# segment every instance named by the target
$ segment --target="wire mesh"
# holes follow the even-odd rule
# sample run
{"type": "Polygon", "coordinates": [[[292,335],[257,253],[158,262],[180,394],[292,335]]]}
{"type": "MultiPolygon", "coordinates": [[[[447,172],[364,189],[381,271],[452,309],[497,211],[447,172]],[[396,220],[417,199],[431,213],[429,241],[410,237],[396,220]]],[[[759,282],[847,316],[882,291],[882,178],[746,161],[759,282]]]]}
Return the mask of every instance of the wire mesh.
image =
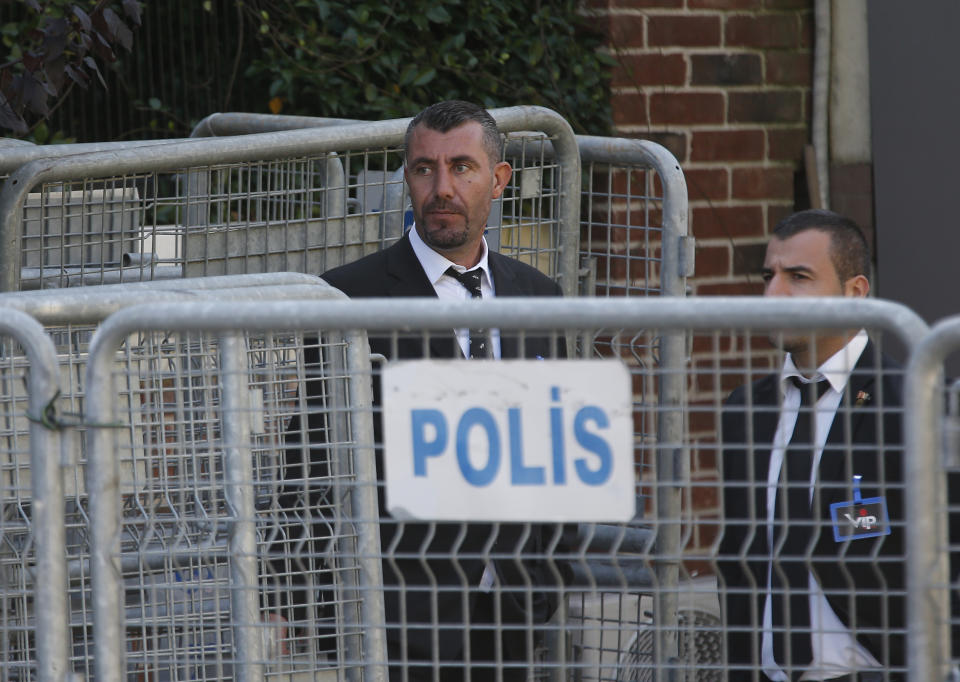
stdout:
{"type": "MultiPolygon", "coordinates": [[[[127,473],[123,483],[122,558],[128,679],[223,680],[239,674],[234,642],[237,617],[230,594],[236,585],[231,572],[230,532],[236,517],[225,494],[222,387],[217,340],[194,335],[142,334],[128,339],[116,368],[124,429],[140,431],[143,437],[116,452],[127,473]]],[[[250,453],[254,479],[243,483],[253,489],[260,612],[257,627],[263,640],[263,660],[267,678],[345,673],[347,652],[361,631],[346,624],[358,622],[356,598],[346,595],[344,586],[358,582],[353,520],[334,508],[349,503],[339,494],[354,474],[343,461],[321,473],[299,451],[294,456],[284,445],[284,432],[298,408],[304,382],[320,385],[321,403],[346,388],[332,385],[344,382],[343,344],[313,340],[309,345],[327,359],[320,365],[303,367],[303,336],[279,333],[248,339],[246,388],[250,413],[241,416],[251,424],[250,453]]],[[[321,428],[328,444],[343,438],[323,415],[321,428]]]]}
{"type": "Polygon", "coordinates": [[[2,451],[0,462],[0,493],[3,499],[3,508],[0,517],[0,573],[3,577],[3,588],[0,593],[0,673],[6,679],[29,679],[36,659],[36,621],[32,617],[34,610],[34,582],[31,569],[34,546],[38,540],[34,534],[27,410],[27,366],[22,349],[7,337],[0,340],[0,422],[0,447],[2,451]]]}
{"type": "MultiPolygon", "coordinates": [[[[395,146],[376,149],[350,150],[289,159],[197,166],[169,171],[110,176],[107,164],[101,177],[42,184],[29,193],[24,205],[20,240],[21,288],[30,289],[214,275],[290,271],[318,274],[396,242],[413,222],[402,174],[402,151],[395,146]]],[[[518,168],[502,198],[494,204],[487,236],[494,248],[532,264],[554,278],[559,276],[561,239],[558,212],[561,176],[559,164],[537,152],[544,135],[513,133],[519,156],[510,159],[518,168]]]]}
{"type": "Polygon", "coordinates": [[[583,165],[581,258],[594,272],[593,294],[600,296],[651,296],[661,293],[662,243],[678,235],[664,235],[662,204],[663,200],[662,181],[657,170],[638,158],[636,163],[591,161],[583,165]]]}

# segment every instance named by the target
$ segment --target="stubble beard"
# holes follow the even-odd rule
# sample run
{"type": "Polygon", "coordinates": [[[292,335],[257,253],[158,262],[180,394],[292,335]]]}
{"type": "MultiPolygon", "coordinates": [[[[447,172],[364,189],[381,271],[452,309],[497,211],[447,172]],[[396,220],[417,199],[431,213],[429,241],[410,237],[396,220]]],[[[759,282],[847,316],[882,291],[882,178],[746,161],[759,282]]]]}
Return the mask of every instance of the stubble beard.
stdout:
{"type": "Polygon", "coordinates": [[[415,217],[416,222],[420,229],[421,239],[430,247],[441,250],[455,249],[467,244],[470,237],[470,224],[466,212],[462,207],[438,201],[432,201],[425,206],[421,215],[415,217]],[[439,210],[450,210],[454,212],[445,217],[436,216],[428,217],[432,212],[439,210]],[[457,226],[453,223],[462,219],[462,226],[457,226]]]}

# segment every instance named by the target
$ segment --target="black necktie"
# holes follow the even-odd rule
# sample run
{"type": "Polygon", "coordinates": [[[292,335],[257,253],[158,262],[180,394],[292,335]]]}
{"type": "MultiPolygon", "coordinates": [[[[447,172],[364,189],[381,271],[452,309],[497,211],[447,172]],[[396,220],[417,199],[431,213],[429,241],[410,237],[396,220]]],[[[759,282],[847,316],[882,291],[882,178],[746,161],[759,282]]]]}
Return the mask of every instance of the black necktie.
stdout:
{"type": "Polygon", "coordinates": [[[809,572],[804,558],[814,529],[810,511],[810,479],[814,455],[813,428],[815,406],[821,395],[830,386],[826,380],[805,383],[797,377],[791,377],[791,381],[801,392],[800,406],[792,436],[785,449],[775,514],[777,521],[777,538],[785,537],[772,573],[773,595],[774,658],[794,680],[799,677],[812,659],[811,639],[809,617],[809,572]],[[790,651],[786,647],[786,632],[790,635],[790,651]]]}
{"type": "MultiPolygon", "coordinates": [[[[445,274],[457,279],[464,288],[470,293],[472,298],[477,299],[482,298],[481,287],[481,275],[482,271],[479,267],[462,273],[451,266],[445,274]]],[[[486,330],[472,328],[469,332],[469,358],[488,358],[487,337],[486,330]]]]}

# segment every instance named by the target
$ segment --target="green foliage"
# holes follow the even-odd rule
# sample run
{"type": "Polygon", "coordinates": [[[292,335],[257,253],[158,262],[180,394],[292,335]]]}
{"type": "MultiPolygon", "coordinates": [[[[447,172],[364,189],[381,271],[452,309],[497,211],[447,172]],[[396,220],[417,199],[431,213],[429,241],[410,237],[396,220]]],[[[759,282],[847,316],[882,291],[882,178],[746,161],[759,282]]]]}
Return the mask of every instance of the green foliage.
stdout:
{"type": "Polygon", "coordinates": [[[598,51],[603,38],[588,28],[575,0],[482,0],[243,0],[246,16],[255,23],[263,48],[244,74],[268,95],[271,110],[285,113],[368,119],[407,117],[434,101],[457,98],[475,101],[489,107],[535,104],[553,108],[566,117],[577,131],[606,135],[610,130],[609,75],[612,59],[598,51]]]}
{"type": "Polygon", "coordinates": [[[0,38],[8,52],[6,60],[0,66],[0,128],[7,128],[21,135],[30,132],[25,115],[38,116],[40,122],[51,114],[50,100],[59,101],[75,84],[86,88],[94,75],[105,88],[105,83],[97,62],[115,62],[114,46],[119,45],[129,51],[132,45],[132,31],[126,22],[138,26],[140,21],[140,3],[136,0],[122,0],[115,2],[87,0],[83,2],[64,0],[24,0],[20,19],[0,25],[0,38]],[[122,20],[112,4],[127,18],[122,20]]]}

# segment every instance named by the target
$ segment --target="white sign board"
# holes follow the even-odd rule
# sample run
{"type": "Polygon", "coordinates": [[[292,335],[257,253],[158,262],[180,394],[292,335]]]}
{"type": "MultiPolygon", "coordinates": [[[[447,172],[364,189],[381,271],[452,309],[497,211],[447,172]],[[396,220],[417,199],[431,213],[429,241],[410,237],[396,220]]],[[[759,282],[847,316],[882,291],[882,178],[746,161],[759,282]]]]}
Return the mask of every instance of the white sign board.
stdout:
{"type": "Polygon", "coordinates": [[[634,516],[636,501],[631,384],[628,369],[618,360],[551,361],[537,360],[469,361],[458,360],[423,360],[391,363],[385,367],[382,379],[383,395],[384,459],[387,509],[395,518],[446,521],[476,521],[611,522],[626,521],[634,516]]]}

